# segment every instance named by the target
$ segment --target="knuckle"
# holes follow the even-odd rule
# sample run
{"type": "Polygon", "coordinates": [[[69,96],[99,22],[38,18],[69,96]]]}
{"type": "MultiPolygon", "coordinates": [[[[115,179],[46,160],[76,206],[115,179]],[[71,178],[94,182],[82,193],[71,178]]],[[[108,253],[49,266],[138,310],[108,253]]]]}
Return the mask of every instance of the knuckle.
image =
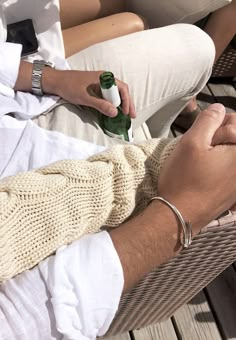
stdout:
{"type": "Polygon", "coordinates": [[[128,84],[124,83],[122,83],[123,90],[124,89],[127,93],[128,89],[128,84]]]}
{"type": "Polygon", "coordinates": [[[186,154],[192,154],[198,152],[200,148],[199,143],[199,141],[194,138],[188,138],[190,137],[186,135],[186,136],[184,135],[180,141],[181,147],[185,153],[186,154]]]}
{"type": "Polygon", "coordinates": [[[236,139],[236,127],[234,125],[230,124],[230,125],[225,126],[225,133],[227,136],[227,137],[231,139],[231,138],[236,139]]]}
{"type": "Polygon", "coordinates": [[[201,113],[204,114],[205,118],[206,116],[210,118],[210,119],[217,120],[219,116],[219,112],[213,110],[207,109],[201,113]]]}

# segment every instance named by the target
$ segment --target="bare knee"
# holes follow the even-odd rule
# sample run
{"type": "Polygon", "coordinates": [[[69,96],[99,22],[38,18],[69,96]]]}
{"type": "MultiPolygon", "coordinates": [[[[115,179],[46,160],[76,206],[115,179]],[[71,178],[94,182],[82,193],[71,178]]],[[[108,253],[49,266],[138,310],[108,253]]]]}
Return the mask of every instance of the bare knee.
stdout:
{"type": "Polygon", "coordinates": [[[123,12],[125,13],[120,13],[120,16],[122,16],[122,21],[124,21],[128,28],[130,32],[131,33],[141,31],[148,29],[148,23],[146,19],[142,16],[131,12],[123,12]]]}

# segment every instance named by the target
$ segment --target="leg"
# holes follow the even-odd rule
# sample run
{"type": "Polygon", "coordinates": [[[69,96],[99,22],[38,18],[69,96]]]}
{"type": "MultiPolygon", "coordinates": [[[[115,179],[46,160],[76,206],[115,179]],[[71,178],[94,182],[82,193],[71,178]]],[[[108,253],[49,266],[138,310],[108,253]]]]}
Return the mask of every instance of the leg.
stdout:
{"type": "Polygon", "coordinates": [[[232,1],[230,0],[200,0],[194,1],[178,0],[159,0],[161,1],[153,0],[127,0],[128,6],[128,10],[139,14],[144,16],[148,21],[150,27],[159,27],[172,24],[181,22],[184,23],[194,23],[217,9],[226,5],[232,1]]]}
{"type": "Polygon", "coordinates": [[[44,129],[51,131],[57,131],[62,133],[67,136],[79,139],[85,141],[93,143],[93,144],[108,147],[121,142],[121,141],[114,138],[111,138],[104,134],[102,130],[99,125],[99,120],[97,115],[88,108],[84,108],[71,104],[66,103],[66,104],[62,102],[53,109],[46,113],[32,119],[38,126],[44,129]]]}
{"type": "Polygon", "coordinates": [[[60,12],[62,29],[64,29],[75,26],[110,15],[117,13],[124,12],[125,10],[125,0],[117,0],[113,1],[109,0],[60,0],[60,12]]]}
{"type": "Polygon", "coordinates": [[[124,13],[115,14],[86,23],[82,24],[69,28],[62,30],[65,49],[66,57],[68,57],[78,52],[83,49],[100,42],[115,38],[120,36],[143,30],[146,28],[146,24],[143,18],[133,13],[124,12],[124,13]]]}
{"type": "Polygon", "coordinates": [[[131,93],[134,99],[138,116],[134,121],[134,128],[138,127],[145,121],[158,112],[155,128],[155,136],[168,134],[170,125],[181,110],[185,106],[192,96],[196,95],[206,83],[210,74],[214,55],[214,50],[212,42],[206,34],[202,32],[199,28],[183,24],[181,25],[175,25],[159,29],[145,31],[122,37],[92,46],[84,50],[68,59],[70,64],[73,69],[95,70],[102,69],[110,70],[114,73],[116,77],[124,81],[129,85],[131,93]],[[168,43],[172,40],[172,44],[168,43]]]}
{"type": "MultiPolygon", "coordinates": [[[[236,0],[232,0],[230,4],[214,12],[210,17],[205,27],[204,26],[204,31],[210,35],[215,45],[216,51],[215,61],[217,61],[236,33],[236,0]]],[[[183,129],[183,130],[187,130],[192,124],[196,116],[197,101],[196,98],[193,98],[186,107],[183,111],[181,116],[177,118],[176,125],[183,129]]]]}
{"type": "Polygon", "coordinates": [[[215,44],[216,50],[216,55],[215,60],[219,60],[218,59],[230,42],[236,33],[236,0],[232,0],[231,4],[214,12],[209,19],[204,29],[204,31],[210,35],[213,40],[215,44]]]}

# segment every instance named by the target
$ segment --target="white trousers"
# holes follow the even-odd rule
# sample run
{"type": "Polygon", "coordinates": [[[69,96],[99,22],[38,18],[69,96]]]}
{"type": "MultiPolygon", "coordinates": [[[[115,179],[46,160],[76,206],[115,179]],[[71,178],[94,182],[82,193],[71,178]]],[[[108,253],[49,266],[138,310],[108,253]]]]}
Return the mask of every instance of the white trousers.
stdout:
{"type": "MultiPolygon", "coordinates": [[[[144,31],[125,36],[94,45],[69,58],[72,69],[85,70],[111,70],[117,78],[127,83],[137,111],[137,118],[132,122],[135,131],[143,122],[149,120],[149,126],[153,137],[168,135],[171,124],[191,98],[196,95],[205,85],[210,75],[214,58],[214,44],[207,34],[193,25],[178,24],[161,28],[144,31]]],[[[82,109],[69,104],[60,106],[35,120],[41,127],[59,131],[71,136],[105,146],[111,145],[115,141],[105,135],[99,127],[97,116],[89,109],[82,109]]]]}
{"type": "Polygon", "coordinates": [[[159,27],[177,23],[188,23],[192,24],[203,18],[212,12],[230,3],[232,0],[168,0],[127,0],[128,8],[131,11],[135,12],[144,16],[148,21],[150,27],[159,27]]]}

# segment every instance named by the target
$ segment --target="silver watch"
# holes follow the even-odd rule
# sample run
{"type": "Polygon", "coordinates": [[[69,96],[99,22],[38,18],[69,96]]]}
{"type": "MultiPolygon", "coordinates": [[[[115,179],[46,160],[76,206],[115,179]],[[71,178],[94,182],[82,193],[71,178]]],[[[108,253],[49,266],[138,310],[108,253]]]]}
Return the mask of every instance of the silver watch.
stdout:
{"type": "Polygon", "coordinates": [[[43,96],[42,83],[42,73],[43,69],[45,66],[49,67],[53,67],[53,63],[42,60],[35,60],[33,61],[32,80],[32,93],[38,96],[43,96]]]}

